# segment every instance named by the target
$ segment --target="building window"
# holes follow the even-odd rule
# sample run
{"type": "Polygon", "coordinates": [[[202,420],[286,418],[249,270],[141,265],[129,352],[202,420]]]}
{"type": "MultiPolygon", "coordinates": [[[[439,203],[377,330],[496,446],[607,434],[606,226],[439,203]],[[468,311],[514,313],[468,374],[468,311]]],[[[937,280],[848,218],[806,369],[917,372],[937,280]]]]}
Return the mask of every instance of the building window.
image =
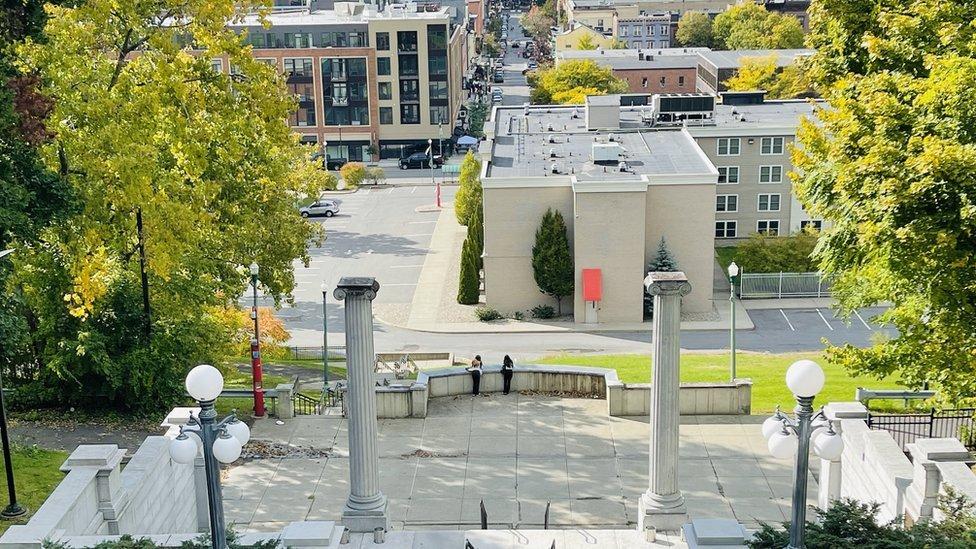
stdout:
{"type": "Polygon", "coordinates": [[[284,36],[286,48],[308,48],[312,47],[312,35],[309,33],[285,33],[284,36]]]}
{"type": "Polygon", "coordinates": [[[620,27],[620,36],[623,37],[627,37],[628,35],[628,27],[624,26],[622,27],[620,27]]]}
{"type": "Polygon", "coordinates": [[[416,52],[417,48],[418,40],[416,31],[397,31],[397,48],[399,52],[416,52]]]}
{"type": "Polygon", "coordinates": [[[779,155],[784,153],[784,137],[764,137],[761,141],[761,155],[779,155]]]}
{"type": "Polygon", "coordinates": [[[315,135],[300,135],[300,143],[305,144],[318,144],[318,137],[315,135]]]}
{"type": "Polygon", "coordinates": [[[716,168],[719,174],[718,181],[719,184],[739,184],[739,166],[722,166],[716,168]]]}
{"type": "Polygon", "coordinates": [[[398,61],[398,68],[399,76],[403,77],[406,76],[418,76],[419,72],[418,65],[418,59],[417,55],[400,55],[398,61]]]}
{"type": "Polygon", "coordinates": [[[641,31],[642,27],[638,25],[633,28],[633,35],[634,37],[638,37],[642,36],[642,35],[641,31]]]}
{"type": "Polygon", "coordinates": [[[349,46],[354,47],[364,47],[368,46],[368,40],[366,32],[350,32],[348,36],[349,36],[349,46]]]}
{"type": "Polygon", "coordinates": [[[378,32],[376,35],[376,49],[379,50],[386,51],[390,50],[390,37],[388,32],[378,32]]]}
{"type": "Polygon", "coordinates": [[[647,36],[654,36],[655,32],[654,31],[654,27],[652,26],[647,26],[647,36]]]}
{"type": "Polygon", "coordinates": [[[758,220],[757,223],[757,232],[769,236],[779,236],[779,220],[758,220]]]}
{"type": "Polygon", "coordinates": [[[812,230],[818,232],[822,230],[822,220],[805,220],[800,222],[800,230],[812,230]]]}
{"type": "Polygon", "coordinates": [[[604,26],[604,20],[602,19],[598,19],[595,28],[598,30],[602,31],[604,26]]]}
{"type": "Polygon", "coordinates": [[[266,42],[266,35],[263,33],[253,33],[249,31],[248,32],[246,43],[250,45],[254,48],[265,48],[267,43],[266,42]]]}
{"type": "Polygon", "coordinates": [[[428,75],[447,75],[448,73],[446,56],[442,55],[436,56],[428,56],[428,75]]]}
{"type": "Polygon", "coordinates": [[[436,99],[448,99],[448,87],[447,82],[430,82],[429,87],[430,94],[429,99],[433,100],[436,99]]]}
{"type": "Polygon", "coordinates": [[[685,77],[683,76],[679,76],[678,79],[678,86],[680,87],[684,87],[685,83],[685,77]]]}
{"type": "Polygon", "coordinates": [[[780,211],[780,194],[776,193],[772,194],[763,193],[758,195],[758,211],[763,212],[776,212],[780,211]]]}
{"type": "Polygon", "coordinates": [[[392,84],[389,82],[379,82],[378,85],[378,95],[380,100],[388,100],[392,99],[392,84]]]}
{"type": "Polygon", "coordinates": [[[666,85],[666,77],[662,76],[659,81],[661,89],[662,87],[663,89],[666,85]]]}
{"type": "Polygon", "coordinates": [[[777,165],[775,166],[760,166],[760,174],[759,183],[766,184],[782,183],[783,170],[782,166],[777,165]]]}
{"type": "Polygon", "coordinates": [[[449,106],[432,106],[430,109],[430,124],[443,124],[447,123],[449,114],[449,106]]]}
{"type": "Polygon", "coordinates": [[[715,238],[736,238],[737,222],[728,220],[724,221],[715,221],[715,238]]]}
{"type": "Polygon", "coordinates": [[[347,34],[344,32],[323,32],[320,37],[320,47],[346,47],[348,43],[347,40],[347,34]]]}
{"type": "Polygon", "coordinates": [[[642,80],[642,86],[643,88],[647,88],[648,84],[648,79],[647,77],[643,77],[642,80]]]}
{"type": "Polygon", "coordinates": [[[420,124],[420,107],[416,104],[401,104],[401,124],[420,124]]]}
{"type": "Polygon", "coordinates": [[[419,90],[419,80],[401,80],[400,83],[399,97],[400,101],[420,101],[419,90]]]}
{"type": "Polygon", "coordinates": [[[313,60],[310,58],[286,58],[283,60],[284,68],[284,72],[287,77],[295,77],[299,76],[306,77],[311,77],[313,70],[313,60]]]}
{"type": "Polygon", "coordinates": [[[427,44],[429,50],[447,50],[447,32],[446,25],[428,25],[427,32],[427,44]]]}
{"type": "Polygon", "coordinates": [[[716,195],[716,212],[722,212],[726,213],[737,212],[737,203],[738,195],[731,194],[733,195],[716,195]]]}
{"type": "Polygon", "coordinates": [[[633,48],[640,49],[643,47],[643,43],[640,41],[636,41],[634,42],[633,43],[633,48]]]}
{"type": "Polygon", "coordinates": [[[669,34],[669,26],[665,25],[661,25],[661,35],[664,36],[668,36],[669,34]]]}
{"type": "Polygon", "coordinates": [[[381,125],[393,125],[393,107],[379,107],[379,120],[381,125]]]}
{"type": "Polygon", "coordinates": [[[211,60],[211,64],[212,70],[213,70],[218,73],[223,73],[223,64],[221,59],[213,59],[211,60]]]}
{"type": "Polygon", "coordinates": [[[720,156],[734,156],[740,154],[740,138],[719,138],[717,141],[717,154],[720,156]]]}
{"type": "Polygon", "coordinates": [[[391,61],[389,57],[377,57],[377,74],[383,76],[391,74],[391,61]]]}

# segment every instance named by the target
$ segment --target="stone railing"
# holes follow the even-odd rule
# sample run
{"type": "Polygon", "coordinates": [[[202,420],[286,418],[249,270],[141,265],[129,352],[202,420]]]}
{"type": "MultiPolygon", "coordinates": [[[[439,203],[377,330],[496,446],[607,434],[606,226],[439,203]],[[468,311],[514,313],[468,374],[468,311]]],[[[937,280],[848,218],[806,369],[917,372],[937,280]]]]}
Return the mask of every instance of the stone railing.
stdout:
{"type": "Polygon", "coordinates": [[[915,521],[940,518],[936,508],[939,494],[945,494],[947,486],[976,501],[976,476],[969,467],[973,462],[972,457],[957,438],[917,439],[914,444],[907,444],[910,460],[887,431],[869,429],[866,422],[868,410],[859,402],[829,403],[824,409],[829,419],[834,420],[846,447],[838,460],[821,460],[818,505],[826,509],[834,499],[847,498],[880,504],[878,521],[882,523],[892,521],[915,521]]]}
{"type": "MultiPolygon", "coordinates": [[[[607,399],[608,414],[612,416],[632,416],[649,415],[650,384],[626,384],[620,381],[615,370],[600,368],[554,365],[519,365],[515,368],[511,389],[515,391],[534,391],[546,393],[559,393],[607,399]]],[[[428,398],[470,394],[473,389],[472,376],[462,367],[421,371],[416,381],[376,387],[377,416],[381,418],[426,417],[428,398]]],[[[732,383],[703,383],[681,384],[679,396],[681,413],[687,415],[749,415],[751,408],[751,380],[737,380],[732,383]]],[[[479,389],[483,392],[502,392],[503,382],[500,366],[484,366],[479,389]]]]}

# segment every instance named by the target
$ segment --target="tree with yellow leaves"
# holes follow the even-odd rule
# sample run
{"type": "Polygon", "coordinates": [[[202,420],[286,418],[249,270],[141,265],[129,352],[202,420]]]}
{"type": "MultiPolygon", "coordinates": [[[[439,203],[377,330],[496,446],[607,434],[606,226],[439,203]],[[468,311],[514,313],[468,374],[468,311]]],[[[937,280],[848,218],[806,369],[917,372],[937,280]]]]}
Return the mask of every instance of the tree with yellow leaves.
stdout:
{"type": "Polygon", "coordinates": [[[766,98],[777,99],[788,99],[813,96],[812,84],[807,76],[807,72],[804,66],[805,61],[801,58],[781,69],[777,69],[777,58],[774,53],[768,56],[743,58],[736,75],[726,80],[726,85],[730,90],[741,91],[766,90],[766,98]]]}
{"type": "Polygon", "coordinates": [[[587,95],[602,95],[626,92],[628,87],[626,82],[613,76],[611,70],[601,66],[591,60],[568,60],[554,67],[540,71],[534,88],[531,93],[532,103],[541,104],[581,104],[587,95]]]}

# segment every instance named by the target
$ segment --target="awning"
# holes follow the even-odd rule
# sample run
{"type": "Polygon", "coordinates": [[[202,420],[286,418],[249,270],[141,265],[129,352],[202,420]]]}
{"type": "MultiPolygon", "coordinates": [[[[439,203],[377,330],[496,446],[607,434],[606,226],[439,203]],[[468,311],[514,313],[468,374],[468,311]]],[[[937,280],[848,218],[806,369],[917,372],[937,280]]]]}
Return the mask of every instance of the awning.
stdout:
{"type": "Polygon", "coordinates": [[[461,168],[460,164],[446,164],[442,166],[442,174],[459,174],[461,168]]]}
{"type": "Polygon", "coordinates": [[[470,136],[463,136],[457,139],[457,145],[462,146],[470,146],[474,145],[478,143],[478,139],[474,137],[470,136]]]}

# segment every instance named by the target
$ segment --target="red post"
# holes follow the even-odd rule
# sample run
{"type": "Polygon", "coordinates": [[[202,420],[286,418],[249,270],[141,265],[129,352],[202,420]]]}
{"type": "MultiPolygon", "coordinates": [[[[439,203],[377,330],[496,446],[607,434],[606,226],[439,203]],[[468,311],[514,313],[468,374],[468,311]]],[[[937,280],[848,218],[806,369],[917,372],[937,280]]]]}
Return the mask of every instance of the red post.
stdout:
{"type": "Polygon", "coordinates": [[[265,414],[265,409],[263,385],[263,372],[259,344],[257,340],[252,338],[251,343],[252,372],[254,405],[254,413],[255,417],[263,417],[265,414]]]}
{"type": "Polygon", "coordinates": [[[436,182],[436,206],[441,209],[441,187],[440,182],[436,182]]]}

